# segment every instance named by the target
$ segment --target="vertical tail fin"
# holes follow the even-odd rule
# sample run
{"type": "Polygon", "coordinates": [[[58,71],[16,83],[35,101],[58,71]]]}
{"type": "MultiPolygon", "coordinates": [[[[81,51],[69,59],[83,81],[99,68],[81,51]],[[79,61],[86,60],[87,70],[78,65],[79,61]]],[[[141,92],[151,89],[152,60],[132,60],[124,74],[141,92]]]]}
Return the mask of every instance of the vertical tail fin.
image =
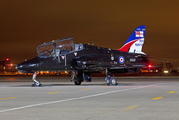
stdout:
{"type": "Polygon", "coordinates": [[[143,25],[138,27],[135,29],[135,30],[123,46],[119,49],[117,49],[124,52],[137,53],[146,54],[142,52],[142,47],[144,43],[145,34],[146,28],[147,27],[143,25]]]}

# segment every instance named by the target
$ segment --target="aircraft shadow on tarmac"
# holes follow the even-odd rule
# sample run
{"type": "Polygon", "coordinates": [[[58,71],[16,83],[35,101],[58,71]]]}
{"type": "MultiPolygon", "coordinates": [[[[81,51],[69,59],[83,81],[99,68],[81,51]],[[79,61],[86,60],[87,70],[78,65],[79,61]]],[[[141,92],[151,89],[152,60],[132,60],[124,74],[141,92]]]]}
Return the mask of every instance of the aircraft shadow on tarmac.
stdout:
{"type": "MultiPolygon", "coordinates": [[[[99,84],[94,84],[96,83],[92,84],[82,84],[79,86],[133,86],[133,84],[127,83],[118,83],[118,85],[109,85],[105,83],[99,84]]],[[[60,86],[77,86],[73,84],[42,84],[44,85],[40,87],[47,87],[60,86]]],[[[30,85],[19,85],[17,86],[12,86],[15,87],[33,87],[30,85]]]]}

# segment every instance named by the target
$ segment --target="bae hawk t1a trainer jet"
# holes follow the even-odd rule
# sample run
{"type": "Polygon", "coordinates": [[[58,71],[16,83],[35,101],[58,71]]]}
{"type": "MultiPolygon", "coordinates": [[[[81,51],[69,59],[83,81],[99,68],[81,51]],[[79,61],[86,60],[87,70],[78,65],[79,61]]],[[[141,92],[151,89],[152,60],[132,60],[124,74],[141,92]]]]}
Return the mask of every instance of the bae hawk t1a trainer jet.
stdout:
{"type": "Polygon", "coordinates": [[[92,78],[90,73],[95,73],[103,71],[106,71],[106,80],[109,84],[113,85],[117,85],[117,80],[111,75],[114,73],[126,73],[141,72],[141,68],[145,68],[150,65],[148,56],[142,51],[142,47],[144,42],[146,27],[142,25],[136,28],[135,30],[123,46],[119,49],[113,49],[107,48],[86,44],[74,44],[74,39],[71,37],[47,43],[42,44],[37,47],[37,51],[38,55],[34,58],[18,64],[16,68],[19,72],[30,73],[34,73],[33,78],[34,82],[33,86],[41,86],[40,81],[36,80],[35,77],[37,71],[71,71],[71,76],[73,81],[75,85],[80,85],[84,80],[87,82],[91,82],[92,78]]]}

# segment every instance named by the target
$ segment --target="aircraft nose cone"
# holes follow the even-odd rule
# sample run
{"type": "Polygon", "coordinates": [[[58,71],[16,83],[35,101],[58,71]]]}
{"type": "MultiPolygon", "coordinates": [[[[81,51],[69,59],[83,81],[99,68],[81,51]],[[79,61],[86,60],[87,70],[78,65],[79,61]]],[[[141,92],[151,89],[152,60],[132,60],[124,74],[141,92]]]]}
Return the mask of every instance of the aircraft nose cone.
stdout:
{"type": "Polygon", "coordinates": [[[18,71],[19,67],[17,64],[15,68],[16,69],[17,69],[18,71]]]}
{"type": "Polygon", "coordinates": [[[39,58],[37,57],[32,59],[31,59],[23,62],[17,65],[16,68],[19,72],[31,72],[35,70],[39,70],[39,58]]]}
{"type": "Polygon", "coordinates": [[[19,63],[16,67],[17,70],[22,70],[24,67],[24,65],[20,64],[19,63]]]}

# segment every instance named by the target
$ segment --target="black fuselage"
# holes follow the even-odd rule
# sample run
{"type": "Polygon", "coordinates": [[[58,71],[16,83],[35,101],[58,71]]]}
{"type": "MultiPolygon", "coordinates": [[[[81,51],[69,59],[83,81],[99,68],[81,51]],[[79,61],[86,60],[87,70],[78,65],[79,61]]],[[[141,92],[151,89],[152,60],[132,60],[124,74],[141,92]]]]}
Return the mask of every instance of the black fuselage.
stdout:
{"type": "Polygon", "coordinates": [[[147,66],[149,62],[147,56],[143,54],[132,53],[122,52],[122,51],[99,47],[86,44],[83,44],[83,49],[78,51],[79,50],[61,50],[61,51],[58,56],[48,55],[40,55],[32,59],[26,61],[17,65],[17,69],[22,72],[26,72],[27,73],[37,71],[74,71],[74,70],[78,71],[87,72],[91,72],[102,71],[107,69],[112,72],[129,72],[129,69],[137,70],[138,68],[145,67],[147,66]],[[120,59],[121,55],[124,59],[121,63],[120,59]]]}

